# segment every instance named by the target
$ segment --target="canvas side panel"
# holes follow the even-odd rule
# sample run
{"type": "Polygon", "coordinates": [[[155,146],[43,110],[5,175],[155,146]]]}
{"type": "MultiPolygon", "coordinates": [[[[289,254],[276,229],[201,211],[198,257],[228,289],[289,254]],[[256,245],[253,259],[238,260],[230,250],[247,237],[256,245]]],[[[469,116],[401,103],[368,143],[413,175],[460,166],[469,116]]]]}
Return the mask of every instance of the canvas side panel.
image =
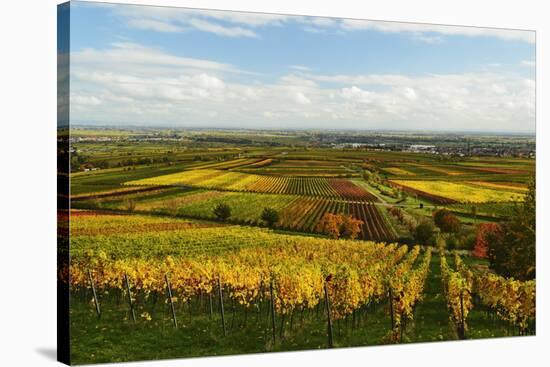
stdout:
{"type": "Polygon", "coordinates": [[[70,148],[69,114],[70,110],[69,102],[70,88],[69,66],[70,36],[70,3],[59,4],[57,10],[57,126],[58,130],[57,141],[57,217],[58,223],[57,246],[57,357],[60,362],[70,364],[69,280],[69,266],[70,256],[69,249],[70,245],[69,228],[69,209],[70,205],[69,196],[70,148]]]}

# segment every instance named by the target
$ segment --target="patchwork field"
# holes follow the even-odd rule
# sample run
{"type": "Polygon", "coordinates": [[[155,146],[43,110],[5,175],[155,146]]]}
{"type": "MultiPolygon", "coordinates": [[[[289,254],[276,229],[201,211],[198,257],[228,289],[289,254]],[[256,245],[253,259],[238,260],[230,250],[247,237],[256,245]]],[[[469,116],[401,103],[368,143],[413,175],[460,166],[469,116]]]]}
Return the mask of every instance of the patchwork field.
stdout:
{"type": "Polygon", "coordinates": [[[130,142],[115,132],[116,142],[91,141],[74,144],[75,170],[70,176],[71,226],[67,224],[68,212],[60,213],[59,236],[71,235],[71,265],[58,272],[71,288],[71,331],[75,339],[73,355],[77,363],[122,360],[319,348],[329,346],[352,346],[535,334],[535,280],[507,277],[490,269],[490,261],[473,250],[482,228],[494,228],[516,217],[522,199],[530,195],[529,177],[534,173],[535,159],[477,157],[418,153],[343,144],[333,135],[323,147],[315,133],[306,145],[302,133],[205,132],[197,131],[161,143],[156,139],[137,142],[133,131],[130,142]],[[455,225],[446,232],[436,227],[434,214],[444,207],[455,225]],[[110,348],[98,347],[97,341],[110,344],[110,348]],[[334,327],[329,338],[328,318],[334,327]],[[458,307],[462,291],[464,310],[458,307]]]}
{"type": "Polygon", "coordinates": [[[223,190],[279,194],[304,195],[331,198],[338,198],[351,200],[376,201],[376,197],[362,188],[355,185],[348,180],[344,179],[309,178],[301,177],[285,177],[260,175],[229,171],[206,169],[184,171],[177,173],[126,182],[125,185],[136,186],[170,186],[187,185],[200,188],[223,190]]]}
{"type": "Polygon", "coordinates": [[[481,185],[454,182],[440,181],[426,181],[404,180],[394,180],[390,182],[399,185],[403,189],[427,198],[429,200],[443,201],[448,200],[448,203],[459,202],[466,203],[468,202],[475,203],[514,201],[518,201],[522,199],[523,195],[513,191],[497,190],[481,187],[481,185]]]}

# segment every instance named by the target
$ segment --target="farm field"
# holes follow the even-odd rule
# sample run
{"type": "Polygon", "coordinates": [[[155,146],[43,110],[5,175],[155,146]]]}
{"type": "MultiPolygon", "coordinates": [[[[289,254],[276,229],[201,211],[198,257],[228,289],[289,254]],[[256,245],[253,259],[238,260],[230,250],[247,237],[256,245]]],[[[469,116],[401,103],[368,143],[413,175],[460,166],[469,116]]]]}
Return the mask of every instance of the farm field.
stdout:
{"type": "MultiPolygon", "coordinates": [[[[442,257],[428,248],[400,246],[370,242],[334,240],[278,233],[272,230],[151,216],[103,213],[90,211],[74,211],[71,232],[75,246],[70,271],[74,306],[71,328],[82,342],[76,343],[73,355],[77,363],[102,362],[118,354],[117,361],[132,360],[152,352],[159,340],[175,346],[174,356],[197,356],[209,351],[220,355],[242,350],[253,352],[302,349],[327,346],[326,325],[328,321],[322,287],[327,287],[333,325],[333,343],[335,347],[383,344],[398,341],[404,342],[450,340],[460,337],[452,321],[453,309],[447,310],[446,300],[453,300],[444,290],[447,271],[471,271],[449,256],[450,270],[439,270],[442,257]],[[90,354],[88,341],[103,335],[105,342],[110,343],[131,330],[130,340],[139,341],[139,349],[125,344],[90,354]],[[405,297],[400,303],[389,302],[387,283],[388,276],[393,292],[402,291],[405,297]],[[122,301],[128,289],[122,279],[127,279],[132,298],[131,308],[122,301]],[[164,273],[168,276],[173,296],[167,299],[164,273]],[[94,301],[101,305],[101,317],[97,318],[94,301]],[[270,286],[276,289],[272,312],[270,286]],[[334,280],[324,283],[326,273],[334,274],[334,280]],[[90,301],[92,282],[97,296],[90,301]],[[182,343],[187,346],[184,353],[176,347],[182,343]],[[220,299],[218,283],[223,291],[220,299]]],[[[505,312],[500,320],[489,302],[472,304],[467,317],[469,339],[518,335],[510,326],[505,312]]],[[[528,298],[520,323],[529,329],[533,319],[533,298],[528,298]]],[[[519,282],[520,289],[535,284],[519,282]]],[[[491,288],[479,288],[479,292],[489,292],[491,288]]],[[[485,277],[483,271],[475,277],[485,277]]]]}
{"type": "Polygon", "coordinates": [[[513,191],[509,191],[501,190],[502,186],[494,185],[491,187],[498,187],[498,190],[494,189],[484,188],[479,184],[460,183],[441,181],[394,180],[390,182],[400,185],[406,189],[411,189],[417,192],[421,196],[433,195],[445,198],[455,202],[470,202],[474,203],[499,202],[520,201],[523,195],[513,191]]]}
{"type": "Polygon", "coordinates": [[[372,201],[376,199],[372,194],[345,179],[308,178],[296,177],[286,177],[259,175],[236,172],[230,172],[208,169],[195,169],[172,174],[131,181],[124,183],[131,186],[181,186],[185,185],[202,188],[223,190],[280,194],[307,195],[321,197],[372,201]]]}
{"type": "Polygon", "coordinates": [[[75,143],[75,149],[89,155],[89,162],[71,174],[71,211],[60,215],[72,221],[60,227],[60,235],[71,234],[71,264],[61,272],[71,293],[71,331],[75,337],[73,359],[79,363],[258,352],[527,335],[536,334],[534,279],[514,280],[493,270],[489,259],[473,254],[479,227],[503,223],[517,216],[524,199],[532,193],[529,185],[534,159],[479,159],[475,157],[449,158],[428,154],[392,151],[299,147],[300,138],[291,134],[270,136],[282,145],[261,146],[267,137],[262,133],[191,133],[185,137],[200,146],[189,151],[172,142],[126,142],[126,135],[108,131],[117,141],[113,143],[92,141],[75,143]],[[457,232],[433,232],[424,238],[417,228],[435,224],[435,213],[443,208],[456,217],[457,232]],[[457,309],[461,283],[474,297],[467,300],[463,316],[457,309]],[[110,168],[87,169],[98,162],[112,162],[110,168]],[[250,146],[228,141],[254,140],[250,146]],[[513,299],[521,305],[521,312],[510,305],[513,299]],[[97,340],[114,347],[98,348],[97,340]],[[166,347],[159,351],[159,339],[166,347]]]}

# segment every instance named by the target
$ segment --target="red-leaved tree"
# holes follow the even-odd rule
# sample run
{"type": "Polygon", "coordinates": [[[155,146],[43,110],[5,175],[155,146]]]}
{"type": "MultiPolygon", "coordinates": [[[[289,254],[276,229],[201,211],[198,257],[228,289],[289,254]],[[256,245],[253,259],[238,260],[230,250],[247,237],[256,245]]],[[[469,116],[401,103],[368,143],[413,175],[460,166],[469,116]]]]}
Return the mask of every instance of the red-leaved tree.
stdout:
{"type": "Polygon", "coordinates": [[[478,225],[472,253],[473,256],[479,258],[487,258],[489,249],[489,241],[496,240],[502,236],[502,228],[500,224],[496,223],[482,223],[478,225]]]}

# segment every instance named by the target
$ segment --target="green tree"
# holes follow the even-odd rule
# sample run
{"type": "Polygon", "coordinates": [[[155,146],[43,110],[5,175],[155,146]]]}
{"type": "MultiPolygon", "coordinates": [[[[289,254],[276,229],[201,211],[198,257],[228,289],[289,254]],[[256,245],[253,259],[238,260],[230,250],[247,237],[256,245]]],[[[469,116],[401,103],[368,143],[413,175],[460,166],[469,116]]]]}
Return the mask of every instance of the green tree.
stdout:
{"type": "Polygon", "coordinates": [[[490,267],[498,273],[504,276],[511,277],[522,280],[534,279],[536,276],[536,260],[535,256],[536,248],[536,185],[535,178],[531,177],[529,184],[529,189],[524,199],[524,201],[516,206],[510,220],[501,224],[502,230],[498,236],[494,235],[487,236],[487,241],[489,245],[488,257],[490,262],[490,267]]]}
{"type": "Polygon", "coordinates": [[[267,225],[271,227],[276,223],[279,221],[279,215],[278,211],[272,208],[266,207],[263,211],[261,215],[261,219],[266,222],[267,225]]]}
{"type": "Polygon", "coordinates": [[[231,209],[227,204],[223,203],[219,203],[214,207],[213,212],[214,216],[219,220],[224,221],[228,219],[231,215],[231,209]]]}
{"type": "Polygon", "coordinates": [[[435,231],[434,225],[428,221],[424,221],[417,226],[414,231],[414,239],[420,244],[424,245],[433,243],[434,238],[433,238],[435,231]]]}

